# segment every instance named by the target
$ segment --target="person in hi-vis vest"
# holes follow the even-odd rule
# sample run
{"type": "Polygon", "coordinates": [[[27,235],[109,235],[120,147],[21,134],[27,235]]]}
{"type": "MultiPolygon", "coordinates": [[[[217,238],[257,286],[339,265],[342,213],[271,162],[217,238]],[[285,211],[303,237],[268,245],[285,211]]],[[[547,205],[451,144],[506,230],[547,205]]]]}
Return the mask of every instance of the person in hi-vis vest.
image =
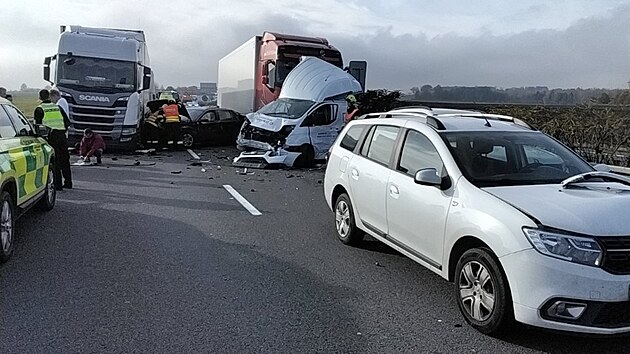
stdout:
{"type": "Polygon", "coordinates": [[[67,146],[66,130],[69,125],[69,120],[67,114],[57,105],[50,100],[50,94],[48,90],[44,89],[39,92],[39,97],[42,102],[34,111],[34,119],[36,124],[45,126],[48,130],[47,142],[55,149],[54,180],[55,187],[58,191],[64,188],[73,188],[70,164],[70,158],[67,146]]]}
{"type": "Polygon", "coordinates": [[[167,104],[162,106],[162,110],[164,117],[164,129],[162,138],[160,146],[164,148],[171,141],[173,142],[173,146],[177,147],[178,142],[180,139],[180,122],[179,107],[175,100],[169,99],[167,104]]]}

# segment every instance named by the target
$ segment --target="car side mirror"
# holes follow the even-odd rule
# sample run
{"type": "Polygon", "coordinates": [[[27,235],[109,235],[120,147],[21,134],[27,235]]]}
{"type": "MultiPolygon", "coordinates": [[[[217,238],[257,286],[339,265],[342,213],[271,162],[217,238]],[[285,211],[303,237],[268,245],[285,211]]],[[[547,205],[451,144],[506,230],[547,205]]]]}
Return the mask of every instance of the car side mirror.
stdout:
{"type": "Polygon", "coordinates": [[[442,178],[438,175],[438,171],[434,168],[426,168],[416,172],[414,180],[416,184],[431,186],[436,186],[440,187],[442,184],[442,178]]]}

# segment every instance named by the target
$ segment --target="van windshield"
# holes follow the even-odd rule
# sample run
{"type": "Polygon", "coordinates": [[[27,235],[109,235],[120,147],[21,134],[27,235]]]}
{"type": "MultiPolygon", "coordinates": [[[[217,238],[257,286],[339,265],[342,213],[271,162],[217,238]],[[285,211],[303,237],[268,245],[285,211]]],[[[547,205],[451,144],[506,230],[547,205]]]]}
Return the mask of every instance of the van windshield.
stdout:
{"type": "Polygon", "coordinates": [[[315,103],[314,101],[288,98],[280,98],[262,107],[258,112],[265,115],[291,119],[296,119],[302,117],[315,103]]]}

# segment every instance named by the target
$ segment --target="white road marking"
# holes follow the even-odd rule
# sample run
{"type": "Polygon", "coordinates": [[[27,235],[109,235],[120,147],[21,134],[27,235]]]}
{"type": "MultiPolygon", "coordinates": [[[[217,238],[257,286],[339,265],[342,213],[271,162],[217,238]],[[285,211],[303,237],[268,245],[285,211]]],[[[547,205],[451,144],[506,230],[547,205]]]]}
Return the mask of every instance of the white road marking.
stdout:
{"type": "Polygon", "coordinates": [[[199,160],[200,160],[200,157],[191,149],[187,149],[187,152],[194,158],[192,159],[199,160]]]}
{"type": "Polygon", "coordinates": [[[224,189],[225,189],[247,210],[254,216],[259,216],[263,214],[259,211],[248,201],[230,185],[223,185],[224,189]]]}

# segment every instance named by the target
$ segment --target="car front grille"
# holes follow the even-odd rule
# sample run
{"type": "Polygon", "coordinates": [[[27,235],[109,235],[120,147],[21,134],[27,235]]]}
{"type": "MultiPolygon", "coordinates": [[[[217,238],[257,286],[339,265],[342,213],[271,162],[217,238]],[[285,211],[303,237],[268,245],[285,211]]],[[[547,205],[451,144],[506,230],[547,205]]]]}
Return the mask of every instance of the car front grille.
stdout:
{"type": "Polygon", "coordinates": [[[623,236],[621,237],[602,237],[598,238],[604,248],[604,256],[602,264],[602,268],[607,271],[614,274],[630,274],[630,236],[623,236]]]}

